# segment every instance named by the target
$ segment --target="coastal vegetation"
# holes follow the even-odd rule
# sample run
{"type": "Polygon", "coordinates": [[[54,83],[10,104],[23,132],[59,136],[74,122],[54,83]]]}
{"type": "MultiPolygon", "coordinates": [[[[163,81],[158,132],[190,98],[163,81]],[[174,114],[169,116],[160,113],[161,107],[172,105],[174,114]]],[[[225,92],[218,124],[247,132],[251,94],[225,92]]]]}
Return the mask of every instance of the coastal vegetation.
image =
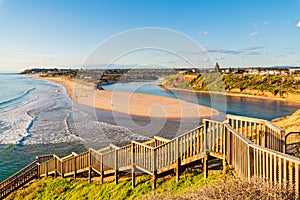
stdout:
{"type": "Polygon", "coordinates": [[[189,89],[201,91],[214,91],[232,93],[274,97],[278,97],[291,99],[300,100],[298,94],[300,91],[300,76],[296,75],[265,75],[243,74],[231,74],[209,73],[183,73],[166,77],[160,85],[167,88],[171,87],[172,88],[189,89]]]}
{"type": "Polygon", "coordinates": [[[28,187],[17,191],[10,195],[7,199],[23,199],[27,200],[32,199],[99,199],[103,200],[108,199],[135,199],[142,196],[144,198],[151,195],[167,196],[174,195],[179,195],[198,188],[207,184],[211,184],[218,179],[232,178],[231,174],[225,176],[220,173],[218,173],[208,176],[208,178],[204,178],[204,175],[198,171],[191,171],[189,172],[185,172],[179,182],[176,182],[175,177],[168,176],[170,177],[158,178],[157,183],[158,187],[153,194],[151,177],[148,175],[143,175],[136,178],[136,187],[132,190],[131,183],[131,179],[129,178],[121,180],[117,186],[114,182],[101,184],[96,182],[89,184],[85,181],[69,179],[58,180],[51,178],[47,178],[34,182],[28,187]]]}
{"type": "Polygon", "coordinates": [[[167,177],[158,179],[158,188],[153,192],[151,180],[148,175],[144,175],[137,177],[136,188],[132,189],[130,179],[126,179],[117,185],[114,183],[107,183],[101,184],[95,183],[89,184],[85,181],[79,180],[67,179],[59,180],[51,178],[47,178],[34,182],[26,188],[17,191],[11,194],[7,199],[25,200],[34,199],[99,199],[103,200],[110,199],[146,199],[150,200],[163,199],[258,199],[290,199],[294,197],[294,192],[279,185],[269,185],[259,180],[254,179],[250,181],[243,181],[233,178],[232,174],[223,175],[220,173],[210,175],[205,179],[202,173],[195,171],[188,172],[185,172],[179,182],[176,182],[174,177],[167,177]]]}

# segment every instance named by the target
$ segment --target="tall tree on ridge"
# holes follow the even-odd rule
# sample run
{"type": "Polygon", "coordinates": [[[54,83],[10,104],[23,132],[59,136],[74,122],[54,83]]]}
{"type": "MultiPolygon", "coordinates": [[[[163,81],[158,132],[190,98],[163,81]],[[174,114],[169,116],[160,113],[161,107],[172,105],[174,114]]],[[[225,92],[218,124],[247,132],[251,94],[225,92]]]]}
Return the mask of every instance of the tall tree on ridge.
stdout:
{"type": "Polygon", "coordinates": [[[217,72],[222,73],[222,71],[221,70],[218,62],[216,62],[215,69],[216,74],[217,72]]]}

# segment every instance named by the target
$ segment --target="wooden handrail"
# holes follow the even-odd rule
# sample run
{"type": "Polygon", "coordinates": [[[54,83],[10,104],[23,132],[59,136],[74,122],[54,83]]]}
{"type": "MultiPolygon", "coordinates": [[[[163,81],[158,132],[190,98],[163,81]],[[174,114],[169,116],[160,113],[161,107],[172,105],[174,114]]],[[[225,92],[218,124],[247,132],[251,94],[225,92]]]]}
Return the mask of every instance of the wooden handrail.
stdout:
{"type": "Polygon", "coordinates": [[[223,125],[227,128],[239,138],[245,143],[248,145],[253,144],[255,143],[252,142],[247,138],[243,135],[239,133],[228,124],[226,123],[223,125]]]}
{"type": "Polygon", "coordinates": [[[1,189],[5,184],[6,182],[16,179],[18,177],[29,169],[33,167],[34,165],[35,167],[37,163],[36,159],[35,161],[31,163],[22,169],[12,175],[8,178],[1,182],[0,187],[1,189]]]}
{"type": "Polygon", "coordinates": [[[228,114],[226,114],[226,119],[231,119],[242,120],[256,122],[261,123],[263,123],[267,120],[256,118],[247,117],[243,116],[240,116],[228,114]]]}
{"type": "Polygon", "coordinates": [[[119,149],[122,148],[114,144],[111,143],[108,145],[114,149],[119,149]]]}
{"type": "Polygon", "coordinates": [[[226,117],[228,119],[230,119],[241,120],[254,122],[261,123],[271,128],[272,128],[276,129],[280,131],[284,131],[285,130],[281,128],[267,120],[254,118],[249,117],[239,116],[227,114],[226,117]]]}
{"type": "Polygon", "coordinates": [[[272,155],[275,155],[283,159],[286,159],[292,162],[296,163],[300,165],[300,158],[295,157],[291,155],[282,153],[265,147],[260,146],[251,142],[251,144],[249,144],[250,147],[259,149],[260,150],[268,153],[272,155]]]}
{"type": "Polygon", "coordinates": [[[152,137],[156,140],[158,140],[166,143],[171,141],[172,140],[168,139],[158,136],[156,136],[152,137]]]}
{"type": "Polygon", "coordinates": [[[130,142],[140,146],[150,149],[155,149],[155,147],[153,147],[146,145],[146,144],[135,141],[130,142]]]}

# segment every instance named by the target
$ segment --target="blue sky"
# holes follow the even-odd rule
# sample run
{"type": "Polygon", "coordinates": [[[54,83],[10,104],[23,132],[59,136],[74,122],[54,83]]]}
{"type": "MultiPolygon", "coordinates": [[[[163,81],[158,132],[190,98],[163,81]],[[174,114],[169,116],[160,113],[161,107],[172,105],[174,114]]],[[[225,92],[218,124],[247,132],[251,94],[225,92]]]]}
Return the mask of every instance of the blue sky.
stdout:
{"type": "Polygon", "coordinates": [[[167,0],[135,0],[121,1],[109,0],[105,1],[79,0],[0,0],[0,71],[19,71],[26,68],[39,66],[44,67],[58,66],[63,67],[78,67],[82,64],[93,49],[100,43],[113,35],[132,29],[147,27],[160,27],[175,30],[191,38],[204,47],[213,63],[218,61],[223,67],[248,66],[262,66],[287,65],[300,66],[300,27],[296,27],[300,19],[300,0],[234,0],[230,1],[212,0],[185,1],[167,0]]]}

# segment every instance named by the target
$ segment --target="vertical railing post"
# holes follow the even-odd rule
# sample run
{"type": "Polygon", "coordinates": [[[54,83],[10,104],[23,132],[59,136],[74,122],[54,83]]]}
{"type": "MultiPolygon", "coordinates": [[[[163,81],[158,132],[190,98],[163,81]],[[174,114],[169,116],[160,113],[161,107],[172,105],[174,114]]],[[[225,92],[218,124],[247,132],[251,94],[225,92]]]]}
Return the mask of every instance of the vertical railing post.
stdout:
{"type": "Polygon", "coordinates": [[[118,149],[115,149],[115,160],[114,162],[115,166],[115,184],[118,184],[118,149]]]}
{"type": "Polygon", "coordinates": [[[39,156],[36,156],[36,162],[39,163],[40,163],[39,160],[39,156]]]}
{"type": "Polygon", "coordinates": [[[224,122],[222,125],[222,133],[221,133],[223,136],[223,159],[222,163],[223,167],[223,174],[226,174],[226,152],[227,148],[226,150],[227,141],[227,137],[225,129],[226,129],[225,126],[224,122]]]}
{"type": "Polygon", "coordinates": [[[91,151],[89,148],[88,155],[88,182],[90,185],[91,181],[91,151]]]}
{"type": "Polygon", "coordinates": [[[295,167],[295,185],[296,199],[299,199],[300,186],[299,183],[300,185],[299,178],[300,178],[299,175],[299,166],[296,162],[295,167]]]}
{"type": "Polygon", "coordinates": [[[154,147],[152,150],[152,157],[153,171],[152,180],[153,182],[152,189],[156,189],[157,175],[157,171],[156,162],[157,164],[156,151],[154,147]]]}
{"type": "MultiPolygon", "coordinates": [[[[248,181],[250,181],[254,173],[254,152],[252,147],[248,145],[248,162],[247,167],[248,165],[248,170],[247,175],[248,181]]],[[[267,170],[269,170],[268,168],[267,170]]]]}
{"type": "Polygon", "coordinates": [[[57,158],[56,157],[52,157],[54,158],[54,177],[57,178],[57,166],[56,168],[57,164],[57,158]]]}
{"type": "Polygon", "coordinates": [[[207,146],[208,140],[207,136],[208,130],[208,122],[206,121],[204,121],[204,143],[203,141],[204,145],[203,143],[204,148],[203,146],[204,152],[206,154],[207,154],[208,146],[207,148],[208,144],[207,146]]]}
{"type": "Polygon", "coordinates": [[[64,178],[64,171],[63,168],[64,170],[63,165],[64,163],[62,159],[61,160],[61,177],[64,178]]]}
{"type": "Polygon", "coordinates": [[[207,178],[208,176],[208,155],[205,155],[203,159],[203,168],[204,178],[207,178]]]}
{"type": "Polygon", "coordinates": [[[176,148],[175,146],[176,150],[176,182],[178,182],[180,178],[180,171],[181,159],[180,146],[180,142],[178,136],[176,139],[176,144],[175,142],[176,148]]]}
{"type": "Polygon", "coordinates": [[[203,159],[203,169],[204,177],[207,178],[208,174],[208,146],[207,148],[208,139],[207,135],[208,131],[208,121],[204,121],[204,151],[205,155],[203,159]]]}
{"type": "Polygon", "coordinates": [[[103,165],[104,167],[103,162],[103,156],[101,153],[100,158],[100,176],[101,174],[100,181],[102,185],[104,181],[104,170],[103,165]]]}
{"type": "Polygon", "coordinates": [[[74,180],[76,180],[76,174],[77,176],[76,172],[77,174],[76,163],[76,156],[74,156],[74,162],[73,160],[74,170],[74,180]]]}
{"type": "MultiPolygon", "coordinates": [[[[39,158],[40,157],[36,156],[36,160],[37,170],[37,179],[40,179],[40,169],[39,158]]],[[[1,194],[1,193],[0,192],[0,194],[1,194]]],[[[1,197],[1,196],[0,195],[0,197],[1,197]]]]}
{"type": "Polygon", "coordinates": [[[46,161],[45,166],[45,174],[47,178],[48,176],[48,161],[46,161]]]}
{"type": "Polygon", "coordinates": [[[37,178],[40,179],[40,165],[41,164],[37,163],[37,178]]]}
{"type": "Polygon", "coordinates": [[[132,142],[131,145],[132,145],[131,154],[131,161],[132,163],[131,162],[132,168],[132,188],[136,187],[135,186],[135,143],[132,142]]]}
{"type": "Polygon", "coordinates": [[[286,141],[285,134],[286,136],[285,131],[286,130],[281,130],[281,134],[280,132],[281,136],[281,140],[282,146],[281,144],[282,152],[285,153],[286,153],[286,141]]]}
{"type": "Polygon", "coordinates": [[[267,144],[268,138],[267,139],[268,135],[267,137],[266,125],[264,124],[262,124],[263,128],[264,138],[264,147],[269,148],[267,144]]]}

